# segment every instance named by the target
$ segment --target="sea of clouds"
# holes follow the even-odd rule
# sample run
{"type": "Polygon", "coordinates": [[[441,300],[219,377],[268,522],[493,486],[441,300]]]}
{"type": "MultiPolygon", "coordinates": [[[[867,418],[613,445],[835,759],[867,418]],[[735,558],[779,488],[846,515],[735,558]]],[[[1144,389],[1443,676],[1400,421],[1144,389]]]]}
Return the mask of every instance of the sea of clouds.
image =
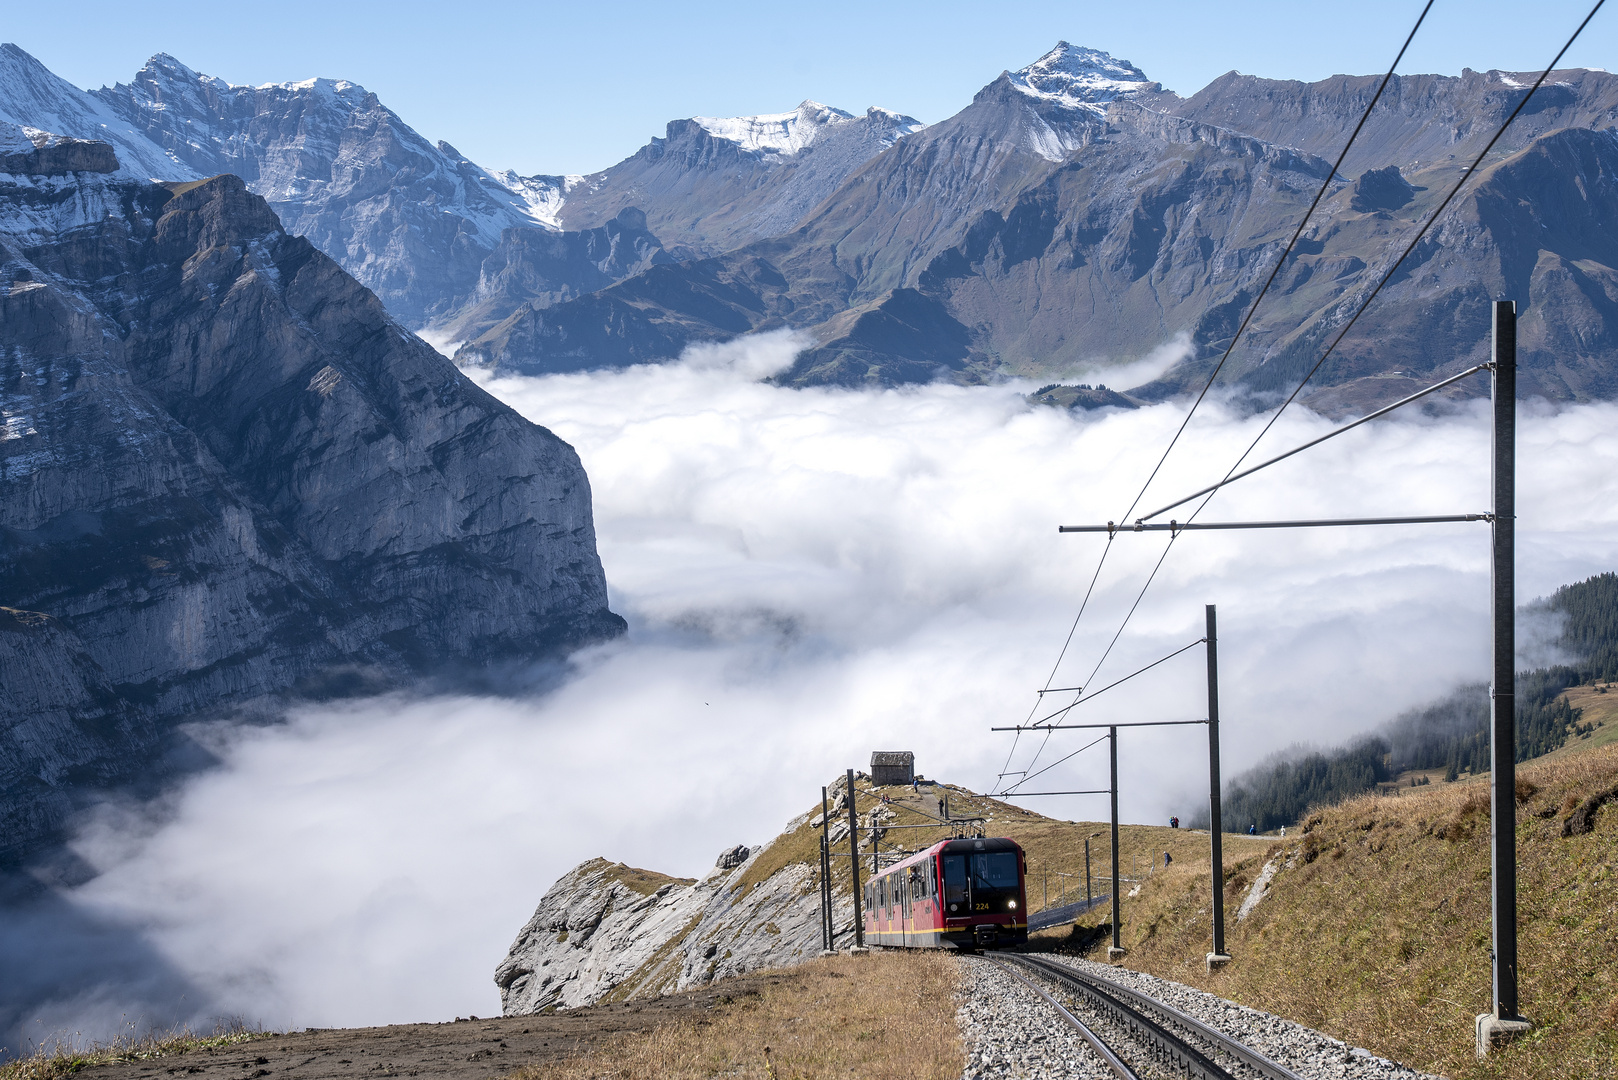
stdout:
{"type": "MultiPolygon", "coordinates": [[[[96,874],[10,926],[59,961],[58,980],[37,982],[7,1015],[27,1036],[232,1015],[275,1027],[355,1025],[497,1014],[493,969],[551,881],[595,855],[676,874],[700,875],[724,846],[762,842],[819,798],[819,787],[879,749],[913,749],[922,773],[988,791],[1005,771],[1042,767],[1088,740],[1081,731],[1019,741],[989,729],[1027,719],[1040,687],[1085,682],[1169,539],[1157,533],[1119,536],[1061,665],[1052,670],[1107,539],[1057,533],[1057,525],[1120,518],[1184,415],[1185,403],[1075,414],[1025,403],[1030,386],[791,390],[760,383],[802,344],[780,332],[691,351],[678,363],[587,374],[484,380],[488,389],[577,447],[592,481],[601,558],[628,637],[573,656],[561,684],[529,697],[388,698],[301,709],[282,726],[199,729],[220,762],[157,803],[106,807],[85,822],[73,849],[96,874]],[[99,942],[99,962],[69,960],[99,942]]],[[[1091,686],[1119,677],[1201,636],[1205,603],[1219,607],[1224,761],[1228,774],[1296,741],[1330,744],[1486,674],[1488,527],[1476,524],[1183,535],[1091,686]]],[[[1228,489],[1204,514],[1204,521],[1487,511],[1489,425],[1482,401],[1383,419],[1228,489]]],[[[1520,439],[1519,600],[1618,565],[1618,405],[1524,406],[1520,439]]],[[[1122,816],[1133,822],[1188,815],[1207,798],[1202,728],[1127,731],[1120,744],[1122,816]]],[[[1219,478],[1264,420],[1210,399],[1153,485],[1145,509],[1219,478]]],[[[1197,719],[1206,714],[1202,650],[1196,649],[1074,711],[1072,720],[1197,719]]],[[[1031,782],[1035,791],[1105,786],[1104,746],[1031,782]]],[[[1297,408],[1260,448],[1273,453],[1327,430],[1331,422],[1297,408]]],[[[1061,818],[1101,818],[1104,801],[1052,797],[1027,804],[1061,818]]]]}

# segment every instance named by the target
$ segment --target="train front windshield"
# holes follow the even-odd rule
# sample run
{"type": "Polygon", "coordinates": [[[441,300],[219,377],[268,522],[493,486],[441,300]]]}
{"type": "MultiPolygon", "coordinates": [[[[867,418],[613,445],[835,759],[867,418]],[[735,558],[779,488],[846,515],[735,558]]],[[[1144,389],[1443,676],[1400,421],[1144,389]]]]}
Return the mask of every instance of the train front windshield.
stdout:
{"type": "Polygon", "coordinates": [[[974,894],[1010,890],[1015,892],[1018,884],[1017,855],[1013,852],[995,852],[991,853],[976,853],[971,856],[971,886],[974,894]]]}
{"type": "Polygon", "coordinates": [[[950,854],[943,857],[945,903],[952,912],[964,905],[971,905],[970,910],[988,910],[987,905],[1000,898],[1015,898],[1019,882],[1017,853],[1013,852],[987,852],[960,855],[950,854]]]}

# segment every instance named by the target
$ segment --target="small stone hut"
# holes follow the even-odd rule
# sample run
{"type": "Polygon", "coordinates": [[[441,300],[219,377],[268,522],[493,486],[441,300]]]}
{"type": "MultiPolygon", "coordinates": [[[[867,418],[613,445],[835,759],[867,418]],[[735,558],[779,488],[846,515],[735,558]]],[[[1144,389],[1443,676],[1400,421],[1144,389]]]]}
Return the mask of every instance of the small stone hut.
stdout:
{"type": "Polygon", "coordinates": [[[914,753],[909,751],[872,752],[870,767],[871,781],[874,786],[901,785],[910,785],[914,779],[914,753]]]}

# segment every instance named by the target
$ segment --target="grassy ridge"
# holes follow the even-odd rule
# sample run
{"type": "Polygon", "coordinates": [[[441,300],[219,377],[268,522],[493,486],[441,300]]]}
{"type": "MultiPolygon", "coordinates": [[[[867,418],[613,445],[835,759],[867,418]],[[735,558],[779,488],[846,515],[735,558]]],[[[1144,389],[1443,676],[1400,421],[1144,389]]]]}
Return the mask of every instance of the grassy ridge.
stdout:
{"type": "MultiPolygon", "coordinates": [[[[1518,848],[1521,997],[1536,1031],[1504,1054],[1480,1064],[1473,1057],[1472,1019],[1490,1004],[1488,794],[1485,778],[1407,789],[1399,797],[1362,796],[1317,813],[1306,822],[1307,829],[1256,853],[1233,848],[1228,857],[1227,941],[1235,962],[1210,976],[1202,965],[1208,933],[1208,867],[1179,862],[1154,876],[1124,908],[1123,935],[1128,965],[1294,1019],[1388,1057],[1458,1079],[1542,1080],[1618,1074],[1618,801],[1597,812],[1592,833],[1564,837],[1564,822],[1591,796],[1618,788],[1618,744],[1583,749],[1519,766],[1518,848]],[[1234,917],[1247,885],[1272,858],[1279,868],[1268,895],[1243,922],[1234,917]]],[[[1086,927],[1075,937],[1089,946],[1097,935],[1086,927]]],[[[1103,910],[1086,923],[1106,923],[1111,913],[1103,910]]]]}
{"type": "MultiPolygon", "coordinates": [[[[1298,821],[1313,807],[1371,791],[1403,774],[1441,770],[1449,781],[1487,771],[1490,759],[1488,686],[1480,683],[1460,686],[1441,700],[1398,716],[1373,733],[1342,746],[1322,751],[1284,751],[1226,782],[1223,802],[1226,824],[1239,829],[1251,822],[1264,832],[1298,821]]],[[[1594,725],[1580,710],[1590,696],[1577,690],[1618,680],[1618,574],[1606,573],[1564,587],[1524,608],[1532,615],[1561,620],[1554,646],[1577,661],[1518,672],[1515,680],[1516,760],[1521,762],[1551,753],[1574,739],[1588,738],[1594,725]]],[[[1201,807],[1186,816],[1195,824],[1206,826],[1207,810],[1201,807]]]]}

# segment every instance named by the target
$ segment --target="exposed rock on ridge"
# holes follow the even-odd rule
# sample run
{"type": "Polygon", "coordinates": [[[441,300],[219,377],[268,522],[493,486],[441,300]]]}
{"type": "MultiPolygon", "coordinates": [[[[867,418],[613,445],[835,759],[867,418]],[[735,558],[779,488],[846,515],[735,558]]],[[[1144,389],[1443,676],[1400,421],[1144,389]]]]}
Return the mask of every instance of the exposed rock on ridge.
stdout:
{"type": "MultiPolygon", "coordinates": [[[[762,968],[784,966],[817,956],[821,947],[818,878],[812,865],[794,861],[755,881],[752,869],[768,847],[729,867],[723,855],[715,869],[698,882],[680,881],[596,859],[582,864],[553,884],[495,972],[495,981],[501,992],[503,1015],[521,1015],[670,992],[762,968]]],[[[853,905],[845,891],[835,896],[835,920],[846,929],[852,925],[853,905]]],[[[789,826],[789,832],[805,825],[802,817],[789,826]]]]}
{"type": "Polygon", "coordinates": [[[0,856],[13,857],[57,828],[82,792],[150,771],[173,724],[276,693],[323,693],[419,673],[543,655],[621,632],[623,622],[609,612],[593,531],[588,482],[572,448],[481,391],[434,351],[392,322],[377,299],[306,240],[286,234],[268,205],[234,177],[160,186],[80,172],[66,177],[0,176],[0,628],[0,791],[0,856]]]}

